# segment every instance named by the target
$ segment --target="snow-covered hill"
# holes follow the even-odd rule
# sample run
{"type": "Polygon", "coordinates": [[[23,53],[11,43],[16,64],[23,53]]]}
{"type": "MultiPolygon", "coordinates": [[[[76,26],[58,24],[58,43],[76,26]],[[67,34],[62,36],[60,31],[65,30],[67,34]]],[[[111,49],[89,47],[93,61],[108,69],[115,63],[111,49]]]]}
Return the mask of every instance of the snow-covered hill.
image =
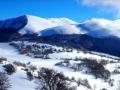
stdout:
{"type": "MultiPolygon", "coordinates": [[[[62,49],[62,47],[59,47],[46,44],[38,43],[34,43],[26,42],[23,44],[28,45],[34,45],[33,51],[37,49],[34,48],[42,47],[45,45],[44,51],[45,50],[50,48],[58,50],[57,51],[49,55],[50,57],[50,59],[35,58],[27,57],[29,56],[19,54],[18,51],[7,43],[0,43],[0,57],[4,57],[7,58],[7,62],[6,60],[5,62],[0,64],[0,71],[2,68],[3,72],[4,70],[2,66],[10,63],[14,65],[14,61],[20,62],[27,65],[28,62],[30,62],[32,66],[33,65],[39,68],[43,67],[47,68],[51,68],[59,72],[62,72],[64,75],[69,77],[70,78],[74,77],[77,81],[80,77],[81,82],[80,86],[77,86],[77,89],[74,90],[99,90],[104,89],[113,90],[117,90],[118,87],[119,89],[119,77],[120,75],[118,71],[119,70],[120,62],[116,59],[120,59],[118,58],[107,55],[99,53],[96,54],[95,52],[93,53],[80,51],[74,50],[66,53],[66,49],[62,49]],[[89,71],[89,68],[87,68],[84,66],[82,66],[81,70],[75,71],[74,72],[74,67],[76,67],[76,65],[81,65],[82,63],[82,61],[81,60],[77,60],[77,58],[82,58],[80,59],[87,58],[93,58],[97,60],[99,63],[101,60],[105,60],[105,62],[103,62],[105,69],[110,71],[111,73],[111,75],[108,81],[104,81],[102,78],[98,78],[96,79],[93,74],[89,73],[85,73],[89,71]],[[86,86],[89,85],[90,85],[91,89],[86,86]],[[61,50],[65,50],[64,52],[61,52],[61,50]],[[59,64],[58,66],[58,63],[61,63],[61,65],[59,64]],[[115,72],[116,69],[118,73],[115,72]],[[69,65],[66,64],[69,62],[69,65]],[[110,82],[109,80],[113,80],[110,82]],[[68,60],[70,61],[65,61],[68,60]],[[86,81],[88,82],[85,82],[86,81]]],[[[24,70],[25,67],[15,65],[17,69],[17,71],[11,75],[9,75],[10,82],[12,86],[11,86],[10,90],[22,89],[29,90],[35,90],[37,84],[35,83],[35,79],[31,81],[27,78],[26,72],[24,70]]],[[[20,42],[13,42],[19,45],[20,42]]],[[[36,72],[35,70],[34,75],[36,72]]]]}

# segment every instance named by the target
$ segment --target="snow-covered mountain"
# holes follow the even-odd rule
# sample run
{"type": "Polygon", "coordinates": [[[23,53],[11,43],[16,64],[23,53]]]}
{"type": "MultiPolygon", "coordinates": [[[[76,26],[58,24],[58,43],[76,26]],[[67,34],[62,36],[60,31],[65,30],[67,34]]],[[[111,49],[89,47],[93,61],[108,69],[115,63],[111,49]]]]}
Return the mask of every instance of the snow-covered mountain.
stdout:
{"type": "MultiPolygon", "coordinates": [[[[75,22],[66,18],[51,18],[47,19],[38,17],[36,16],[26,15],[28,22],[24,28],[23,28],[19,31],[21,34],[25,34],[29,32],[30,33],[39,33],[37,34],[42,35],[42,33],[40,32],[45,32],[43,31],[51,33],[53,32],[49,32],[49,28],[51,29],[55,29],[53,31],[55,32],[52,34],[75,34],[73,33],[78,34],[80,30],[76,27],[75,28],[75,24],[77,24],[77,22],[75,22]],[[68,32],[67,26],[70,30],[68,32]]],[[[52,35],[47,33],[46,34],[44,33],[44,35],[52,35]]]]}
{"type": "Polygon", "coordinates": [[[69,19],[65,18],[47,18],[49,19],[42,18],[35,16],[29,15],[25,15],[16,18],[0,21],[0,34],[2,35],[4,33],[8,32],[12,34],[13,33],[19,32],[21,35],[29,33],[29,34],[36,33],[42,36],[42,35],[49,36],[47,35],[60,34],[87,34],[96,37],[104,37],[113,36],[120,37],[120,26],[119,28],[120,23],[120,19],[112,21],[111,20],[103,19],[94,19],[96,18],[89,20],[85,21],[81,23],[78,23],[69,19]]]}
{"type": "Polygon", "coordinates": [[[78,25],[78,27],[82,28],[83,31],[87,33],[86,34],[96,37],[104,37],[115,36],[120,38],[120,19],[112,21],[111,20],[103,19],[98,18],[100,19],[98,19],[94,18],[90,20],[88,20],[78,25]]]}
{"type": "Polygon", "coordinates": [[[83,32],[77,27],[76,26],[77,22],[75,22],[66,18],[50,18],[48,19],[42,18],[35,16],[27,15],[23,15],[25,16],[21,16],[16,18],[0,21],[0,36],[2,36],[3,40],[0,41],[5,41],[16,33],[18,33],[22,35],[29,34],[37,33],[37,34],[42,36],[43,35],[48,36],[46,35],[61,34],[82,34],[83,32]]]}
{"type": "Polygon", "coordinates": [[[39,35],[42,36],[47,36],[59,34],[64,35],[78,34],[84,34],[84,32],[79,30],[75,25],[61,25],[63,26],[59,26],[46,29],[39,32],[39,35]]]}
{"type": "Polygon", "coordinates": [[[20,30],[20,33],[24,34],[29,32],[33,33],[37,33],[42,36],[42,35],[49,36],[47,35],[60,34],[86,34],[96,37],[106,37],[113,36],[120,37],[120,29],[119,25],[120,23],[120,19],[112,21],[112,20],[103,19],[97,18],[99,19],[94,18],[90,20],[85,21],[81,23],[78,23],[69,19],[65,18],[51,18],[47,19],[34,16],[28,15],[26,15],[27,21],[28,21],[26,25],[23,29],[20,30]]]}
{"type": "Polygon", "coordinates": [[[120,29],[119,25],[120,23],[120,19],[112,21],[104,19],[94,19],[88,20],[82,23],[78,23],[66,18],[47,18],[49,19],[42,18],[35,16],[28,15],[24,15],[16,18],[0,21],[0,42],[2,42],[14,40],[18,40],[22,38],[22,39],[36,40],[36,37],[33,39],[34,35],[45,36],[49,36],[49,38],[45,38],[45,37],[41,39],[42,38],[37,38],[37,40],[42,41],[46,43],[51,43],[70,46],[74,48],[82,48],[80,47],[87,49],[99,52],[107,53],[113,55],[119,56],[120,49],[119,45],[120,47],[120,29]],[[114,42],[117,42],[117,44],[114,44],[114,42]],[[35,33],[37,34],[34,34],[35,33]],[[61,35],[63,36],[60,36],[61,35]]]}

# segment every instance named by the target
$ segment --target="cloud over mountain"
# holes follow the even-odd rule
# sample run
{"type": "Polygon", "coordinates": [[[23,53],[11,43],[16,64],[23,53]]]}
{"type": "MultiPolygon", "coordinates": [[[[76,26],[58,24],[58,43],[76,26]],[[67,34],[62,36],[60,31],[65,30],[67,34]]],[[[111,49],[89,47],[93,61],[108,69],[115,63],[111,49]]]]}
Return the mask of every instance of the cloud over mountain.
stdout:
{"type": "Polygon", "coordinates": [[[115,17],[119,18],[120,16],[120,0],[77,0],[77,2],[79,2],[83,4],[84,5],[91,7],[95,7],[101,10],[106,12],[110,12],[115,14],[115,17]]]}

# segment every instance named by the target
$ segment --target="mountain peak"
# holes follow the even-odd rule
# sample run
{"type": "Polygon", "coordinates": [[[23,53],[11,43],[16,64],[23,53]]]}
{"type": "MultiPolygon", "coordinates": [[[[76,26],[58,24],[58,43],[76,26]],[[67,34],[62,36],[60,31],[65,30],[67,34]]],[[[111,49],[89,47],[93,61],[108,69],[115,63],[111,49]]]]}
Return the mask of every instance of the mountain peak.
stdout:
{"type": "Polygon", "coordinates": [[[48,18],[48,19],[35,16],[30,15],[26,15],[28,22],[26,26],[21,30],[20,29],[20,33],[25,34],[27,32],[31,32],[31,31],[35,33],[37,33],[43,30],[50,28],[61,26],[70,25],[77,24],[77,23],[69,19],[65,18],[48,18]]]}

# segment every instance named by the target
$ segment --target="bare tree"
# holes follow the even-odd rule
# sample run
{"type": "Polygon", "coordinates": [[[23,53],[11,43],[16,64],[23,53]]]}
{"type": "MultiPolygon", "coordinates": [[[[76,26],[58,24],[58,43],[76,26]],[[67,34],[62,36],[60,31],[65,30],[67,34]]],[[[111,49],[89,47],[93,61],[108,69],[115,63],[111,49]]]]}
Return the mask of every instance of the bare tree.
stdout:
{"type": "Polygon", "coordinates": [[[65,77],[62,73],[58,73],[55,71],[51,69],[43,68],[39,70],[38,75],[38,85],[37,90],[71,90],[69,87],[69,83],[66,81],[69,79],[65,77]]]}
{"type": "Polygon", "coordinates": [[[8,77],[5,73],[1,72],[0,73],[0,90],[9,90],[7,89],[11,87],[11,86],[9,82],[9,78],[8,77]]]}

